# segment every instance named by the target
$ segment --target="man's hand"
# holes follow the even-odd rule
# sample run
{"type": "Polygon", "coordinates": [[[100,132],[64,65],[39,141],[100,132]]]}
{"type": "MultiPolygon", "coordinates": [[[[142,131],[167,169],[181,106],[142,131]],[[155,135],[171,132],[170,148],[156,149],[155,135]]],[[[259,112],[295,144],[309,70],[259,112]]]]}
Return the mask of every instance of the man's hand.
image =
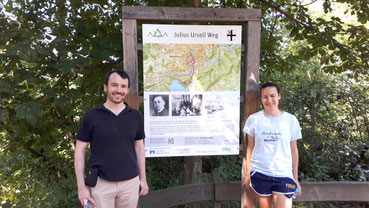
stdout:
{"type": "Polygon", "coordinates": [[[95,207],[96,205],[95,201],[91,198],[90,193],[90,192],[86,186],[80,186],[82,187],[78,187],[78,197],[82,206],[88,206],[87,201],[90,201],[95,207]]]}
{"type": "Polygon", "coordinates": [[[148,185],[146,181],[140,181],[140,191],[139,195],[142,196],[147,195],[147,194],[149,190],[149,189],[148,185]]]}

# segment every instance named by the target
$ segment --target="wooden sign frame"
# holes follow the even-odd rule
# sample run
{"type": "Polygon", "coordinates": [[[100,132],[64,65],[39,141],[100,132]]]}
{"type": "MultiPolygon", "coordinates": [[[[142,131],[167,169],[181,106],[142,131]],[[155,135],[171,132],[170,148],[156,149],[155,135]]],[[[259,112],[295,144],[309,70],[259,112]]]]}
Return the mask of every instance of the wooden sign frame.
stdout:
{"type": "MultiPolygon", "coordinates": [[[[123,48],[123,53],[124,69],[129,74],[131,81],[130,94],[126,100],[128,104],[134,108],[138,109],[139,104],[138,83],[138,60],[137,25],[137,21],[146,21],[165,22],[169,23],[173,22],[204,23],[238,23],[246,26],[243,32],[243,39],[244,43],[242,49],[244,56],[241,72],[242,76],[241,79],[243,83],[241,91],[244,104],[241,108],[241,113],[244,119],[241,118],[243,124],[248,116],[256,111],[258,106],[258,92],[259,74],[260,52],[261,16],[261,9],[218,8],[166,7],[140,7],[122,6],[123,48]]],[[[241,149],[243,149],[242,182],[244,179],[245,173],[244,173],[246,158],[246,149],[247,141],[245,135],[242,135],[242,144],[241,149]]],[[[250,197],[246,195],[246,191],[242,186],[241,207],[246,207],[246,204],[250,203],[250,197]]]]}

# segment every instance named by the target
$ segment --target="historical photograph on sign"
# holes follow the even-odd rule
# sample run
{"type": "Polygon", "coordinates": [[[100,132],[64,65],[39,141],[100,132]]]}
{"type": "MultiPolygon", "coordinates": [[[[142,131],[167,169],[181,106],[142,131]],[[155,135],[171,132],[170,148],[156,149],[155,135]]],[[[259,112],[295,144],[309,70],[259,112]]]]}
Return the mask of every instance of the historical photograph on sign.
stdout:
{"type": "Polygon", "coordinates": [[[153,116],[169,116],[169,95],[165,95],[155,94],[154,95],[150,95],[150,104],[151,102],[150,109],[150,115],[153,116]]]}
{"type": "Polygon", "coordinates": [[[198,116],[202,115],[202,95],[198,94],[194,95],[184,94],[175,94],[173,95],[172,96],[172,116],[198,116]]]}

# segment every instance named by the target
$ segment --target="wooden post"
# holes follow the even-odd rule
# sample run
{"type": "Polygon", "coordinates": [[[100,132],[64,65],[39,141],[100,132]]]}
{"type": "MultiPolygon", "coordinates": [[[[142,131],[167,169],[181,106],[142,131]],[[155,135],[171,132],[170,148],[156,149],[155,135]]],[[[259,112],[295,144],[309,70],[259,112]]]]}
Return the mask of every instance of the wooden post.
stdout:
{"type": "Polygon", "coordinates": [[[220,172],[217,168],[213,170],[214,186],[214,190],[215,194],[214,199],[215,203],[214,201],[214,208],[221,208],[221,202],[217,200],[216,190],[217,186],[217,184],[222,182],[221,175],[220,176],[220,172]]]}
{"type": "Polygon", "coordinates": [[[128,74],[130,78],[130,93],[125,100],[128,104],[130,106],[138,110],[138,104],[139,100],[138,93],[138,66],[137,43],[137,28],[136,24],[137,24],[135,19],[123,19],[122,23],[123,25],[123,53],[124,69],[128,74]]]}
{"type": "MultiPolygon", "coordinates": [[[[259,73],[260,51],[260,37],[261,25],[260,21],[250,21],[247,23],[246,48],[246,54],[245,58],[246,66],[246,79],[244,95],[245,95],[245,106],[244,110],[245,122],[249,115],[257,111],[258,103],[258,93],[259,73]]],[[[255,197],[253,193],[247,193],[245,188],[242,186],[241,205],[242,208],[246,208],[255,207],[254,205],[255,197]]],[[[242,185],[245,179],[245,174],[246,158],[246,154],[247,138],[243,133],[242,142],[243,146],[242,177],[242,185]]]]}

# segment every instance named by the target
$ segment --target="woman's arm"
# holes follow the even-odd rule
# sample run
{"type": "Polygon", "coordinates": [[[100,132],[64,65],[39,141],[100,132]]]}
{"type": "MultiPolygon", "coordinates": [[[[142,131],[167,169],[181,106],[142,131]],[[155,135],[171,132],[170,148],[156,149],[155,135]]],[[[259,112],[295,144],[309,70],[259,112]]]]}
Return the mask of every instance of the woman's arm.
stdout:
{"type": "Polygon", "coordinates": [[[297,145],[297,140],[290,142],[291,147],[292,163],[293,171],[293,175],[294,179],[297,184],[299,191],[298,197],[299,196],[303,193],[302,192],[301,187],[298,180],[298,173],[299,155],[297,145]]]}
{"type": "Polygon", "coordinates": [[[246,155],[246,165],[245,176],[245,180],[243,185],[247,188],[249,187],[250,181],[250,176],[251,158],[254,147],[254,137],[251,136],[247,134],[244,136],[247,136],[247,140],[246,155]]]}

